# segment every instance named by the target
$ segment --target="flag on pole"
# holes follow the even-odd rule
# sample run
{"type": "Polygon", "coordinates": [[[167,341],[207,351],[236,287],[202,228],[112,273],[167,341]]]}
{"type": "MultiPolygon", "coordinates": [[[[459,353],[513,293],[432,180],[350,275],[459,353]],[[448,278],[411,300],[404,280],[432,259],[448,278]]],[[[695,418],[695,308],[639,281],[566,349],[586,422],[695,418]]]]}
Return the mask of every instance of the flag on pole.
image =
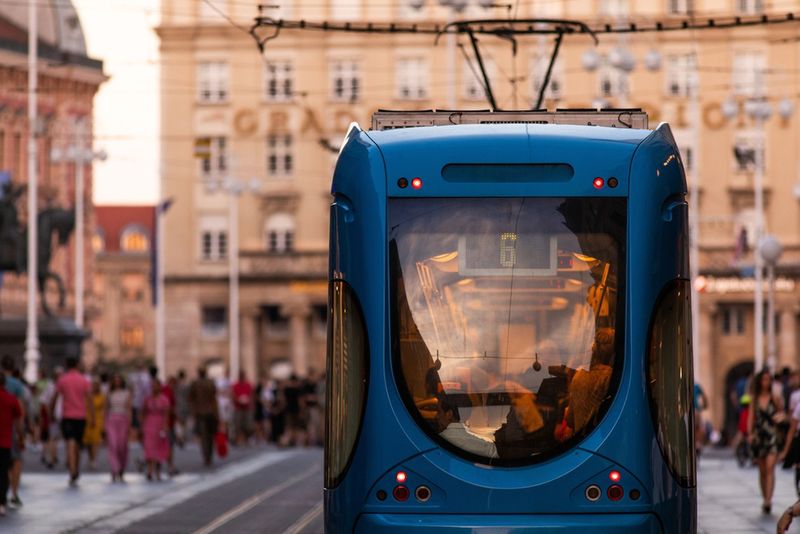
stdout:
{"type": "Polygon", "coordinates": [[[153,238],[152,240],[153,244],[151,255],[151,288],[152,304],[155,308],[158,302],[158,296],[157,292],[159,272],[158,273],[160,243],[158,242],[159,226],[161,223],[161,217],[168,211],[175,199],[171,197],[159,203],[154,211],[153,238]]]}

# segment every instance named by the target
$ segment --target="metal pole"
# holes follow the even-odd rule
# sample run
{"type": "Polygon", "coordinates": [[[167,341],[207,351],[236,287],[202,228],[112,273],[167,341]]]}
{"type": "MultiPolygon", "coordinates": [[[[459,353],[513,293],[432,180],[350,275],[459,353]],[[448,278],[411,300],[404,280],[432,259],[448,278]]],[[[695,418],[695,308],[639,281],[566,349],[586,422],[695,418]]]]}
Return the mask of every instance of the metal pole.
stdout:
{"type": "MultiPolygon", "coordinates": [[[[456,36],[453,32],[448,32],[447,37],[447,73],[448,95],[447,105],[449,110],[455,110],[457,106],[456,91],[457,84],[456,79],[456,36]]],[[[447,22],[448,24],[455,19],[452,15],[447,22]]]]}
{"type": "Polygon", "coordinates": [[[699,254],[699,223],[700,219],[699,200],[699,170],[700,138],[699,87],[689,86],[692,92],[691,107],[691,114],[693,118],[693,135],[691,168],[689,169],[690,187],[689,221],[690,231],[690,263],[692,330],[693,365],[695,380],[701,384],[711,377],[706,377],[701,373],[700,334],[700,318],[699,295],[695,283],[699,276],[700,259],[699,254]]]}
{"type": "Polygon", "coordinates": [[[556,38],[554,48],[544,79],[542,83],[534,110],[540,110],[544,99],[545,93],[551,77],[553,66],[557,58],[563,37],[563,32],[559,32],[556,38]]]}
{"type": "MultiPolygon", "coordinates": [[[[764,207],[763,194],[763,156],[764,142],[756,149],[755,158],[755,174],[754,178],[755,200],[755,237],[753,250],[755,271],[754,275],[755,281],[754,304],[755,326],[754,344],[755,356],[755,371],[759,372],[764,366],[763,314],[763,259],[760,253],[759,249],[763,235],[763,211],[764,207]]],[[[760,133],[763,141],[764,129],[764,119],[759,115],[756,119],[757,129],[760,133]]]]}
{"type": "Polygon", "coordinates": [[[164,231],[163,218],[165,213],[163,209],[164,204],[163,194],[160,202],[156,207],[155,222],[156,220],[156,262],[155,262],[156,274],[156,365],[159,371],[159,376],[163,381],[166,377],[165,323],[164,277],[164,231]]]}
{"type": "Polygon", "coordinates": [[[87,149],[84,145],[84,123],[82,119],[78,119],[75,126],[75,144],[74,148],[75,156],[74,160],[76,173],[75,178],[75,258],[75,322],[78,328],[82,329],[84,325],[84,257],[85,250],[84,243],[84,166],[91,160],[91,156],[87,158],[87,149]]]}
{"type": "Polygon", "coordinates": [[[472,31],[469,28],[467,32],[470,39],[484,83],[484,88],[487,99],[493,111],[497,109],[497,105],[493,93],[491,86],[491,82],[486,72],[480,51],[478,47],[478,42],[472,31]]]}
{"type": "Polygon", "coordinates": [[[36,131],[37,127],[38,55],[38,30],[37,11],[38,3],[29,0],[28,7],[29,26],[28,31],[28,205],[27,216],[28,220],[27,303],[27,323],[25,359],[25,378],[30,383],[34,383],[38,377],[38,366],[40,358],[38,333],[36,283],[38,278],[37,257],[37,148],[36,131]]]}
{"type": "Polygon", "coordinates": [[[768,286],[768,307],[767,330],[768,355],[767,364],[771,372],[776,371],[776,349],[775,306],[774,289],[775,281],[775,262],[767,262],[768,286]]]}
{"type": "Polygon", "coordinates": [[[238,183],[232,182],[230,186],[229,197],[229,241],[227,250],[229,261],[229,355],[230,377],[232,381],[237,381],[240,367],[239,344],[239,276],[238,248],[238,183]]]}

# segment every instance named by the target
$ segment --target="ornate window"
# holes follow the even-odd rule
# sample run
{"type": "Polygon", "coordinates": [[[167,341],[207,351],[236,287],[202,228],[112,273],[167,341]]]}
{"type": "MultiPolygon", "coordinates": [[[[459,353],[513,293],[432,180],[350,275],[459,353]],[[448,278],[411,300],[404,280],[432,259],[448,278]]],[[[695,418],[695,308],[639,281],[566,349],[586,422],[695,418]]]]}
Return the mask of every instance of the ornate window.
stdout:
{"type": "Polygon", "coordinates": [[[294,242],[295,224],[292,216],[284,213],[278,213],[270,217],[267,221],[265,227],[267,249],[269,252],[278,253],[288,252],[294,250],[294,242]]]}
{"type": "Polygon", "coordinates": [[[204,103],[214,103],[227,102],[229,93],[228,88],[229,74],[228,63],[225,61],[202,61],[198,63],[197,78],[198,101],[204,103]]]}
{"type": "Polygon", "coordinates": [[[150,247],[148,233],[145,229],[138,225],[128,225],[122,232],[120,239],[120,248],[123,252],[130,253],[141,253],[148,252],[150,247]]]}
{"type": "Polygon", "coordinates": [[[330,71],[332,95],[332,99],[336,101],[354,102],[359,99],[361,86],[360,75],[360,68],[358,62],[354,60],[334,60],[331,64],[330,71]]]}
{"type": "Polygon", "coordinates": [[[293,97],[293,66],[290,60],[267,61],[264,67],[266,98],[270,102],[287,101],[293,97]]]}
{"type": "Polygon", "coordinates": [[[404,100],[415,100],[428,98],[428,63],[426,59],[421,57],[398,58],[396,65],[396,78],[395,82],[396,94],[396,98],[404,100]]]}

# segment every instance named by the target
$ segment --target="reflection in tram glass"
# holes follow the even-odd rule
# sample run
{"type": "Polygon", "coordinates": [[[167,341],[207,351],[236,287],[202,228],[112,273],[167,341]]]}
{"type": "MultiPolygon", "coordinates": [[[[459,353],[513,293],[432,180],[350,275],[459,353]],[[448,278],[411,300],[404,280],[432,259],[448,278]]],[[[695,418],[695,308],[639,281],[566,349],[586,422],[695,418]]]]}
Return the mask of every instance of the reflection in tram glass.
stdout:
{"type": "Polygon", "coordinates": [[[613,394],[615,372],[623,358],[621,339],[625,242],[626,201],[621,198],[548,198],[404,199],[389,200],[393,352],[406,402],[424,429],[445,447],[472,460],[496,465],[532,463],[566,450],[597,425],[613,394]]]}

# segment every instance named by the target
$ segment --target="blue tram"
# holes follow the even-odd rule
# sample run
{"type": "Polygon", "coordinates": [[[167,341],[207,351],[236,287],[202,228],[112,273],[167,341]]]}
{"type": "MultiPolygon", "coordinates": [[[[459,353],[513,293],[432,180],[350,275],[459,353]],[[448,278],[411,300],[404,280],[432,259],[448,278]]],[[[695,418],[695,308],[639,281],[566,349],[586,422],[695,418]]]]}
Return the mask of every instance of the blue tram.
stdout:
{"type": "Polygon", "coordinates": [[[325,466],[325,527],[329,533],[490,532],[683,533],[696,531],[696,501],[686,183],[679,152],[668,126],[631,128],[620,112],[600,111],[568,116],[560,112],[502,117],[486,114],[459,114],[459,125],[423,127],[449,115],[438,112],[388,115],[387,129],[364,131],[354,124],[346,136],[335,171],[330,223],[328,371],[325,466]]]}

